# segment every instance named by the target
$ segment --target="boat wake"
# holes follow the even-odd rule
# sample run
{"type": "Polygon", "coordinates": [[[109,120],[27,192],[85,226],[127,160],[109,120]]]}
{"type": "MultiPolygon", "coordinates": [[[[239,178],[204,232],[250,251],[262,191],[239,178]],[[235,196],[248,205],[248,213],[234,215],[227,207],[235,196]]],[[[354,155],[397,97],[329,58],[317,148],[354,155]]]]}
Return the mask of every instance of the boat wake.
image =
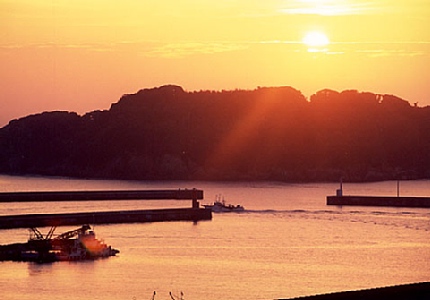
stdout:
{"type": "Polygon", "coordinates": [[[351,211],[347,210],[312,210],[300,209],[284,210],[270,209],[256,210],[248,209],[240,213],[242,214],[255,215],[270,215],[281,218],[294,218],[320,220],[347,222],[369,223],[377,225],[382,225],[398,227],[403,227],[417,230],[430,231],[430,212],[419,212],[403,211],[399,212],[355,210],[351,211]]]}
{"type": "Polygon", "coordinates": [[[280,214],[284,213],[297,214],[321,214],[340,215],[344,215],[348,214],[353,215],[361,215],[359,214],[368,215],[368,214],[375,215],[380,215],[403,216],[421,216],[425,217],[430,218],[430,212],[426,213],[427,212],[412,212],[408,211],[408,212],[403,211],[399,212],[369,211],[365,211],[355,210],[351,211],[347,210],[317,210],[295,209],[290,210],[268,209],[259,210],[259,209],[254,210],[250,209],[246,209],[243,213],[266,214],[264,213],[271,214],[280,214]]]}

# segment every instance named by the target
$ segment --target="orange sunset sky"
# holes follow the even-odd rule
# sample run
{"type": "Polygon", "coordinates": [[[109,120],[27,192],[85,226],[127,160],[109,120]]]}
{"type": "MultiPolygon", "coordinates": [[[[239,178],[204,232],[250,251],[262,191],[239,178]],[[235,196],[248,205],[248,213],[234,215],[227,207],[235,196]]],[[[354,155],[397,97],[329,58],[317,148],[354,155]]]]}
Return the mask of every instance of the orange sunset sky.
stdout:
{"type": "Polygon", "coordinates": [[[393,94],[421,106],[430,105],[430,2],[426,0],[298,0],[294,1],[280,0],[125,0],[119,1],[97,0],[0,0],[0,80],[1,92],[0,127],[6,125],[9,120],[44,111],[59,110],[76,111],[80,114],[97,109],[107,109],[124,94],[133,93],[142,88],[171,84],[181,85],[185,90],[253,89],[259,86],[291,86],[299,90],[307,97],[324,87],[336,90],[354,89],[384,94],[393,94]]]}

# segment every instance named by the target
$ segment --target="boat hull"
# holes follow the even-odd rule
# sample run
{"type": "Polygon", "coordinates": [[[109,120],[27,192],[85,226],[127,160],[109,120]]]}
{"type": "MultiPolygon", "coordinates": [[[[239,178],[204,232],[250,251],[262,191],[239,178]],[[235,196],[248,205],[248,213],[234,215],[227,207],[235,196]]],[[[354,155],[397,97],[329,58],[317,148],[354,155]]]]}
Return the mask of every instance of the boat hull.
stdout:
{"type": "Polygon", "coordinates": [[[210,209],[215,213],[234,212],[242,212],[245,210],[244,207],[243,207],[239,205],[235,206],[231,205],[220,205],[214,204],[212,205],[202,205],[206,208],[204,209],[210,209]]]}

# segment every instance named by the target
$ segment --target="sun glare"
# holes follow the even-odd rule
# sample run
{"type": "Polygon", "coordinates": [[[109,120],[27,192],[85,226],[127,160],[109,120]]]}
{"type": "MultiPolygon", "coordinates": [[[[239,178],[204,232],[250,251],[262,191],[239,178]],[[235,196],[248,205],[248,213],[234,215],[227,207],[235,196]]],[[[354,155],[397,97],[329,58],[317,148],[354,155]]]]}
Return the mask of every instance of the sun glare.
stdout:
{"type": "Polygon", "coordinates": [[[302,41],[305,45],[311,48],[315,48],[324,47],[328,45],[329,44],[329,40],[327,36],[324,33],[316,31],[312,31],[307,33],[304,37],[302,41]]]}

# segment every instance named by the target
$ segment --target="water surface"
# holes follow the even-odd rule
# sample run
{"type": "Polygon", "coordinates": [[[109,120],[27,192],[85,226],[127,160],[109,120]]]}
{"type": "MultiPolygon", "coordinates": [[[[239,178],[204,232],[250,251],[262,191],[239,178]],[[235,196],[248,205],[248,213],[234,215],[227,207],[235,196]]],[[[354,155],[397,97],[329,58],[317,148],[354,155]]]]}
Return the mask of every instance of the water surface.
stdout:
{"type": "MultiPolygon", "coordinates": [[[[154,299],[170,299],[169,292],[179,295],[182,290],[185,299],[273,299],[399,284],[430,280],[430,209],[370,207],[338,207],[325,205],[326,195],[334,195],[338,183],[290,184],[269,182],[257,183],[161,182],[74,180],[63,178],[44,178],[0,176],[0,191],[129,189],[184,188],[204,189],[206,203],[213,201],[221,193],[227,202],[244,205],[247,211],[243,213],[214,214],[213,220],[200,222],[172,222],[135,224],[95,225],[96,235],[122,252],[117,257],[89,262],[62,262],[47,264],[0,262],[0,287],[3,299],[25,299],[40,300],[61,298],[68,299],[151,299],[154,290],[158,293],[154,299]]],[[[92,202],[31,203],[0,203],[0,215],[10,214],[138,209],[156,207],[184,207],[192,205],[187,201],[98,201],[92,202]]],[[[359,195],[396,195],[396,181],[361,184],[344,184],[344,194],[359,195]]],[[[430,196],[430,181],[405,181],[400,183],[400,194],[407,196],[430,196]]],[[[24,229],[0,230],[0,244],[26,241],[29,232],[24,229]]],[[[75,227],[62,227],[57,229],[58,233],[75,227]]],[[[46,233],[50,228],[41,228],[46,233]]]]}

